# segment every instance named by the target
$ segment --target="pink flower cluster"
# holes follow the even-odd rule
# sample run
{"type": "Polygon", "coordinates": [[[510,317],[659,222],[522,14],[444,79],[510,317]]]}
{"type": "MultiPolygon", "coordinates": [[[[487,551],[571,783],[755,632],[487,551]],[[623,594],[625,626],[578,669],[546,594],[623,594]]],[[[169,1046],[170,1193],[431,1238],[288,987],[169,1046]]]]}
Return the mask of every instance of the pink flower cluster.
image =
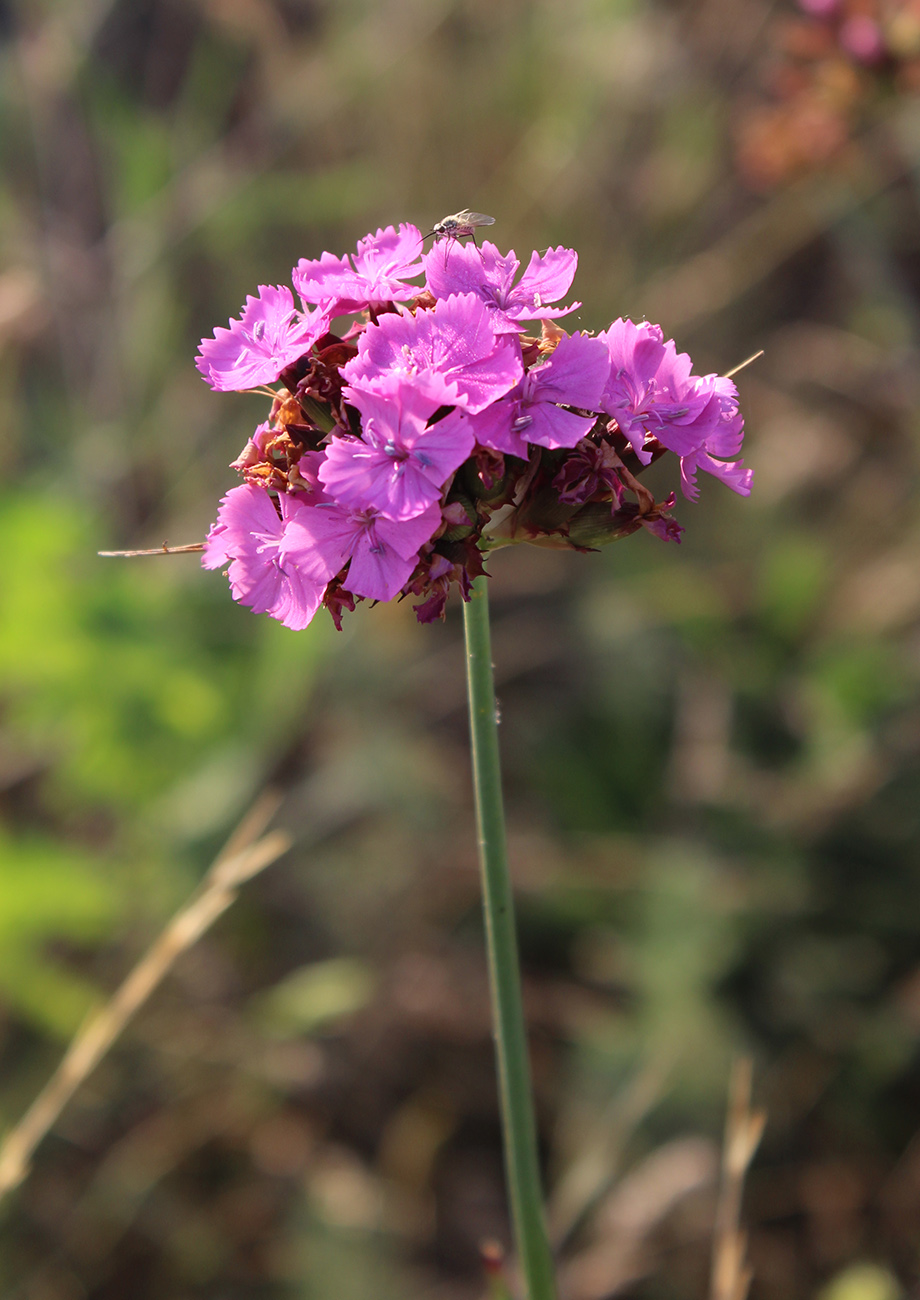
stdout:
{"type": "Polygon", "coordinates": [[[577,264],[576,252],[560,247],[533,254],[523,275],[515,254],[441,238],[425,255],[420,230],[406,223],[365,237],[351,256],[301,260],[291,275],[299,303],[287,287],[262,286],[230,324],[202,341],[196,365],[212,388],[223,391],[270,387],[271,412],[232,465],[245,481],[226,494],[204,548],[205,568],[227,567],[233,598],[298,630],[325,604],[339,627],[342,611],[362,598],[387,601],[402,593],[422,598],[416,610],[421,622],[441,616],[451,583],[457,583],[465,599],[488,548],[521,540],[587,549],[645,527],[666,540],[680,541],[681,527],[669,514],[675,495],[657,503],[636,476],[667,450],[679,456],[683,494],[694,499],[699,468],[747,496],[752,474],[737,459],[744,430],[734,383],[724,377],[693,375],[691,362],[657,326],[619,318],[602,334],[566,333],[553,322],[581,305],[553,306],[569,292],[577,264]],[[339,334],[332,322],[357,315],[339,334]],[[538,335],[525,332],[531,322],[542,322],[538,335]],[[424,275],[424,287],[406,283],[424,275]]]}

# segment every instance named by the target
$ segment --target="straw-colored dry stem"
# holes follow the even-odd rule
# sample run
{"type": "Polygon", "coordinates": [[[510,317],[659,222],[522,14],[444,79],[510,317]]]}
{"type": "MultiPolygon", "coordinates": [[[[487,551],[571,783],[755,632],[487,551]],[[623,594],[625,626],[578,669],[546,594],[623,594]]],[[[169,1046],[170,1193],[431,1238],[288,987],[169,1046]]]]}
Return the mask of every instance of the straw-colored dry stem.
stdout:
{"type": "Polygon", "coordinates": [[[732,1071],[723,1153],[721,1181],[714,1236],[710,1300],[745,1300],[752,1280],[752,1271],[746,1257],[747,1235],[740,1227],[742,1196],[746,1174],[761,1139],[766,1121],[765,1111],[751,1111],[752,1062],[745,1058],[735,1061],[732,1071]]]}
{"type": "Polygon", "coordinates": [[[175,915],[104,1007],[90,1016],[78,1032],[54,1074],[16,1126],[6,1136],[0,1148],[0,1199],[28,1175],[32,1154],[56,1122],[67,1103],[119,1037],[125,1027],[163,979],[179,955],[191,947],[235,900],[239,887],[279,857],[291,845],[288,835],[277,831],[257,839],[279,806],[275,795],[265,795],[256,803],[225,846],[194,895],[175,915]]]}
{"type": "Polygon", "coordinates": [[[171,546],[165,542],[159,547],[155,548],[113,551],[100,551],[96,553],[101,557],[107,558],[118,557],[132,557],[166,555],[200,552],[204,550],[204,543],[195,543],[171,546]]]}

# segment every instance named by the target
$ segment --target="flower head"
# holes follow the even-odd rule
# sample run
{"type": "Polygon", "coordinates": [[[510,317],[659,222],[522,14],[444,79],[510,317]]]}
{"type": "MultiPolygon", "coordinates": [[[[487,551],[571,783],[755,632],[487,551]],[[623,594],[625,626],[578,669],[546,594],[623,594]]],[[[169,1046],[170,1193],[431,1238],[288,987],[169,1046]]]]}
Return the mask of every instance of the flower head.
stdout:
{"type": "Polygon", "coordinates": [[[415,595],[420,622],[442,617],[452,587],[468,600],[472,581],[484,572],[483,554],[496,546],[529,540],[589,550],[642,530],[664,541],[680,541],[682,527],[672,516],[673,492],[659,502],[635,475],[659,457],[678,459],[683,495],[695,500],[700,469],[743,496],[751,491],[752,474],[739,459],[744,425],[734,382],[722,376],[694,374],[692,361],[657,325],[620,318],[600,335],[567,334],[551,320],[574,309],[549,306],[568,293],[578,258],[564,247],[533,254],[523,276],[514,252],[502,256],[494,245],[462,246],[458,237],[439,241],[423,260],[428,285],[421,291],[405,283],[422,270],[419,229],[404,224],[366,236],[351,256],[301,260],[294,272],[295,287],[313,310],[299,311],[289,288],[262,286],[236,319],[201,344],[197,367],[214,388],[230,389],[277,383],[270,412],[232,464],[245,482],[225,495],[204,547],[203,566],[226,569],[234,599],[293,628],[304,628],[324,605],[337,625],[356,602],[415,595]],[[338,337],[329,328],[334,314],[367,311],[338,337]],[[521,323],[542,318],[540,338],[523,333],[521,323]]]}

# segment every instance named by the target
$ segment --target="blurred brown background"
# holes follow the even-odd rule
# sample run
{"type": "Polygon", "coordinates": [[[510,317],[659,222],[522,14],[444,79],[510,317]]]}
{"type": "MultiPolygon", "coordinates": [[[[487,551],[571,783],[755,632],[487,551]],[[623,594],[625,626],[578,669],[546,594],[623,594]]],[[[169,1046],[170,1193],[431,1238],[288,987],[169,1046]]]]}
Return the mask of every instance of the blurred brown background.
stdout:
{"type": "Polygon", "coordinates": [[[96,549],[200,540],[234,474],[226,467],[264,412],[261,398],[210,393],[193,369],[194,348],[260,284],[284,282],[298,257],[345,251],[378,224],[431,222],[466,205],[494,215],[501,248],[577,247],[578,328],[601,329],[620,313],[657,320],[704,372],[727,370],[761,347],[766,356],[739,377],[756,480],[749,502],[706,480],[699,504],[678,504],[685,544],[672,548],[643,533],[596,555],[503,551],[490,562],[509,816],[546,1175],[567,1300],[704,1298],[730,1059],[749,1052],[769,1122],[745,1195],[756,1300],[894,1300],[914,1293],[920,1260],[920,591],[917,502],[917,336],[920,299],[920,17],[908,3],[850,3],[825,19],[757,0],[6,0],[0,6],[0,458],[0,1109],[10,1124],[43,1083],[87,1009],[115,987],[257,793],[276,782],[295,845],[188,956],[66,1112],[0,1219],[0,1290],[5,1300],[472,1300],[483,1293],[480,1241],[507,1238],[470,798],[459,620],[418,628],[407,605],[358,610],[338,636],[327,623],[296,635],[233,604],[219,574],[203,574],[194,557],[103,562],[96,549]],[[848,48],[841,25],[855,17],[877,23],[880,49],[848,48]]]}

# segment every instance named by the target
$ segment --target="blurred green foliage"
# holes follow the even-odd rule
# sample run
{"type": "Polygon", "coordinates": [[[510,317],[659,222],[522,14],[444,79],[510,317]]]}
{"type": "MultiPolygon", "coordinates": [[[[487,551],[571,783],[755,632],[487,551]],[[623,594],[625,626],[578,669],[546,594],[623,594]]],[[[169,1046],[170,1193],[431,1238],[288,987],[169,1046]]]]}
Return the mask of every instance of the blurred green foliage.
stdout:
{"type": "Polygon", "coordinates": [[[235,637],[225,603],[214,602],[210,619],[206,597],[165,570],[142,573],[94,555],[100,532],[85,507],[62,495],[34,490],[0,501],[0,545],[7,557],[0,597],[0,671],[4,685],[4,717],[13,780],[39,781],[50,820],[59,822],[59,838],[12,832],[4,837],[2,860],[7,871],[0,897],[4,938],[1,979],[15,1006],[57,1032],[71,1034],[88,1009],[92,985],[72,971],[66,977],[46,950],[50,938],[98,942],[122,915],[136,914],[145,887],[163,904],[163,887],[188,889],[188,876],[152,882],[158,859],[168,847],[204,841],[250,798],[260,778],[264,716],[280,715],[276,743],[284,738],[283,710],[305,698],[321,635],[297,642],[266,623],[235,637]],[[139,851],[148,858],[146,873],[127,863],[139,851]],[[88,850],[103,850],[108,869],[88,850]]]}
{"type": "Polygon", "coordinates": [[[55,1034],[71,1034],[89,1009],[94,990],[84,979],[48,960],[43,950],[49,939],[64,936],[75,942],[99,942],[109,930],[118,913],[118,886],[106,880],[94,858],[69,850],[57,840],[34,837],[4,838],[0,845],[0,983],[13,1008],[55,1034]]]}
{"type": "Polygon", "coordinates": [[[259,1022],[268,1032],[283,1037],[295,1037],[315,1030],[359,1010],[371,1000],[374,990],[374,975],[366,964],[354,959],[342,957],[311,964],[293,971],[260,999],[257,1008],[259,1022]]]}

